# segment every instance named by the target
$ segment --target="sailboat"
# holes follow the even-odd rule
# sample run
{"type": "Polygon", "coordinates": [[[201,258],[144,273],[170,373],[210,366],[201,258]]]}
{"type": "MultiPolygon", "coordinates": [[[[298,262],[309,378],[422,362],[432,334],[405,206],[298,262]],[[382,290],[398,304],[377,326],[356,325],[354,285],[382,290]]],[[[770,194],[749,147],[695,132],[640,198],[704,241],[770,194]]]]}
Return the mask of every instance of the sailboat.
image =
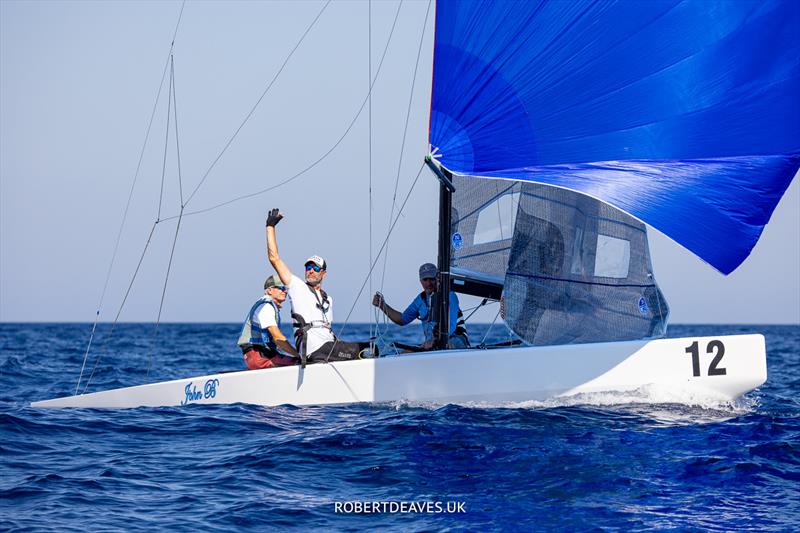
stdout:
{"type": "MultiPolygon", "coordinates": [[[[800,39],[800,4],[792,1],[514,2],[436,1],[434,57],[427,165],[439,182],[439,290],[503,301],[505,323],[521,341],[521,345],[448,350],[444,340],[432,351],[393,357],[207,375],[33,402],[34,407],[122,408],[198,404],[314,405],[371,402],[489,403],[530,401],[588,393],[636,391],[646,387],[669,392],[676,401],[732,400],[760,386],[767,380],[766,347],[762,334],[664,339],[670,309],[653,276],[646,226],[657,229],[725,275],[745,261],[800,166],[800,39]]],[[[436,310],[440,340],[448,338],[448,298],[440,298],[436,310]]]]}

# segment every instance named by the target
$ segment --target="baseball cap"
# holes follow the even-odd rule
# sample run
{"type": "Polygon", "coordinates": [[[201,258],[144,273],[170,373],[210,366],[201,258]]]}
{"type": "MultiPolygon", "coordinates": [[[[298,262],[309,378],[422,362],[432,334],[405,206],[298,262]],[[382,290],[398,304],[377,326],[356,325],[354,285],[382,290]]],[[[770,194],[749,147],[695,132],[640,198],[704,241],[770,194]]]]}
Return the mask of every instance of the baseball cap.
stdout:
{"type": "Polygon", "coordinates": [[[278,275],[272,275],[265,280],[264,287],[265,290],[272,287],[285,290],[286,288],[278,275]]]}
{"type": "Polygon", "coordinates": [[[313,255],[305,261],[304,265],[311,263],[315,264],[322,269],[326,271],[327,265],[325,261],[322,257],[317,255],[313,255]]]}
{"type": "Polygon", "coordinates": [[[419,269],[419,276],[420,280],[427,278],[435,278],[438,274],[438,269],[435,264],[430,263],[426,263],[421,265],[419,269]]]}

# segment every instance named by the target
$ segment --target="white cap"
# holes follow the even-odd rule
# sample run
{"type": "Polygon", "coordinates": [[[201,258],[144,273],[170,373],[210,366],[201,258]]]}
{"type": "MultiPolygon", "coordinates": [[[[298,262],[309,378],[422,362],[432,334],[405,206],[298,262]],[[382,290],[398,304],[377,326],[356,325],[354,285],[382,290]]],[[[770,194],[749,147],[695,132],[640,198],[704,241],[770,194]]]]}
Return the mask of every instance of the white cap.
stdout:
{"type": "Polygon", "coordinates": [[[319,267],[324,270],[326,270],[327,266],[325,260],[321,257],[317,255],[313,255],[307,259],[304,264],[305,265],[311,263],[315,264],[319,267]]]}

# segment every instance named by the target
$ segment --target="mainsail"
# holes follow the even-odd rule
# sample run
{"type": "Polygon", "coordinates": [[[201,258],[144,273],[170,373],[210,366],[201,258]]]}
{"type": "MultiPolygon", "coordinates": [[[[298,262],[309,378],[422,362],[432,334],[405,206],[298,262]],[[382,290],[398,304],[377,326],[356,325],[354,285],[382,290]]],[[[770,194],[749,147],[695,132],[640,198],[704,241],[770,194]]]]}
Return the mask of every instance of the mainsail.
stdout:
{"type": "Polygon", "coordinates": [[[727,275],[748,256],[800,164],[800,2],[792,0],[704,0],[541,2],[469,2],[441,0],[437,1],[433,83],[429,141],[441,155],[439,162],[455,174],[541,183],[575,191],[608,204],[661,231],[727,275]]]}

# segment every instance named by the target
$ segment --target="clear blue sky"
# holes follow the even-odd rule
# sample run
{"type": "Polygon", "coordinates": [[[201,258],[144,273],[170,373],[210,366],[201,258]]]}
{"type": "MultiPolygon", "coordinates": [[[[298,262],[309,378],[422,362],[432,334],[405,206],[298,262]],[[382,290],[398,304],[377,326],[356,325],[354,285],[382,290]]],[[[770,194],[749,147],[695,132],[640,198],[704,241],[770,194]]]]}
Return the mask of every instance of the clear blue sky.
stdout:
{"type": "MultiPolygon", "coordinates": [[[[3,0],[0,9],[0,321],[93,321],[181,3],[177,2],[22,2],[3,0]]],[[[347,136],[322,163],[284,187],[212,211],[183,219],[163,312],[164,321],[240,321],[269,272],[264,253],[264,217],[269,207],[281,207],[287,217],[278,227],[282,256],[300,272],[304,258],[316,252],[331,264],[325,288],[336,298],[336,319],[344,320],[368,271],[371,225],[373,255],[386,235],[396,177],[399,173],[398,202],[404,198],[426,154],[433,16],[427,22],[402,163],[399,159],[413,74],[427,2],[404,3],[372,99],[372,212],[370,218],[368,113],[365,109],[347,136]]],[[[331,3],[189,204],[189,212],[273,186],[314,162],[335,144],[357,113],[368,87],[368,3],[343,1],[331,3]]],[[[207,2],[187,2],[174,47],[182,187],[187,197],[236,130],[324,3],[318,2],[207,2]]],[[[671,305],[673,323],[800,323],[800,180],[796,177],[751,257],[727,278],[652,230],[651,246],[656,277],[671,305]]],[[[382,260],[372,281],[396,307],[403,307],[419,290],[415,272],[421,262],[436,260],[437,183],[425,170],[391,239],[384,283],[382,260]]],[[[157,213],[166,123],[166,98],[163,92],[101,313],[104,321],[114,318],[157,213]]],[[[155,321],[175,226],[173,221],[160,224],[120,319],[128,321],[155,321]]],[[[381,58],[397,6],[396,2],[372,2],[372,72],[381,58]]],[[[174,137],[171,133],[161,217],[177,214],[180,203],[174,137]]],[[[351,321],[370,321],[369,287],[358,300],[351,321]]],[[[480,318],[492,320],[493,310],[480,318]]]]}

